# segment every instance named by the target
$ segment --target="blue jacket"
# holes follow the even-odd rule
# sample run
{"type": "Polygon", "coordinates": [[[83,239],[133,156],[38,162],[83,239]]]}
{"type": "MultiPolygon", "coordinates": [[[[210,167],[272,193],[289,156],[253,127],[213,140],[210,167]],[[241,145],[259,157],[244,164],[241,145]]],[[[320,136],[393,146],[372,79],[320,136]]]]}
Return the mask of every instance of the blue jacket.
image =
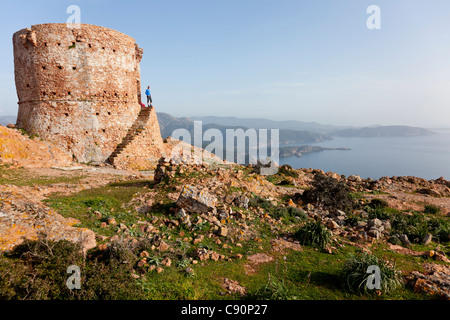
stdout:
{"type": "Polygon", "coordinates": [[[147,96],[151,95],[150,91],[148,88],[145,92],[145,93],[147,96]]]}

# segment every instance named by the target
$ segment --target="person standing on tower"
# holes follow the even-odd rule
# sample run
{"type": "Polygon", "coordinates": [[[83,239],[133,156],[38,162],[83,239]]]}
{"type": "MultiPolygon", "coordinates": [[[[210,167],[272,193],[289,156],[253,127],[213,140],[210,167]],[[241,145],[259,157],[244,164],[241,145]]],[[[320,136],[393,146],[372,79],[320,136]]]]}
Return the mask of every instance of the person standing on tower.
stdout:
{"type": "Polygon", "coordinates": [[[150,86],[148,86],[146,91],[145,92],[145,93],[147,97],[147,106],[150,107],[152,106],[152,101],[150,89],[150,86]]]}

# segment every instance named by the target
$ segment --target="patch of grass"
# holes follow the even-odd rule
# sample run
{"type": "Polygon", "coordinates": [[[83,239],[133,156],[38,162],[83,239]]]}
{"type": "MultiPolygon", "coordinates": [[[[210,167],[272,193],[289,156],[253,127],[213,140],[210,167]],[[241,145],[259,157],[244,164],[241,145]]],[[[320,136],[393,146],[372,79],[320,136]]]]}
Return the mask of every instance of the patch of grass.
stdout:
{"type": "Polygon", "coordinates": [[[267,283],[260,286],[254,293],[250,293],[247,298],[254,300],[290,300],[291,296],[286,286],[284,281],[276,278],[269,274],[267,283]]]}
{"type": "Polygon", "coordinates": [[[351,256],[346,262],[342,272],[342,276],[344,287],[352,292],[359,294],[374,294],[376,290],[367,288],[367,281],[371,274],[367,272],[369,266],[376,266],[379,268],[381,277],[380,282],[380,289],[382,293],[389,293],[394,291],[403,286],[403,279],[400,272],[392,265],[383,259],[379,258],[375,255],[364,252],[360,252],[351,256]]]}
{"type": "MultiPolygon", "coordinates": [[[[127,185],[117,186],[106,185],[101,187],[84,190],[80,192],[67,195],[51,195],[45,202],[59,213],[65,217],[71,217],[80,220],[80,227],[85,227],[104,235],[110,236],[116,231],[114,227],[100,228],[101,222],[109,217],[115,218],[118,223],[123,223],[127,225],[131,225],[137,221],[140,217],[132,208],[127,208],[123,205],[128,203],[135,195],[145,191],[140,187],[127,185]],[[102,212],[103,220],[96,217],[94,213],[96,211],[102,212]]],[[[159,205],[153,214],[166,209],[165,205],[159,205]]]]}
{"type": "Polygon", "coordinates": [[[307,214],[302,210],[294,207],[288,206],[277,206],[273,204],[269,201],[258,196],[256,196],[249,200],[249,207],[261,208],[268,212],[270,216],[276,219],[282,219],[286,222],[290,222],[294,221],[295,217],[297,217],[301,220],[307,220],[307,214]]]}
{"type": "Polygon", "coordinates": [[[369,215],[369,219],[374,219],[387,220],[391,218],[391,213],[385,209],[385,207],[380,206],[370,207],[372,206],[367,206],[366,205],[365,210],[369,215]]]}
{"type": "Polygon", "coordinates": [[[0,184],[6,185],[7,184],[18,186],[46,186],[56,184],[76,184],[80,182],[87,175],[68,175],[46,176],[44,175],[40,176],[36,176],[36,174],[25,168],[14,168],[16,169],[6,168],[5,166],[0,168],[0,184]]]}
{"type": "Polygon", "coordinates": [[[381,199],[375,198],[373,199],[371,199],[370,203],[368,205],[370,208],[375,209],[383,209],[388,207],[388,205],[387,201],[381,199]]]}
{"type": "Polygon", "coordinates": [[[309,222],[298,230],[293,236],[300,241],[303,245],[319,246],[321,248],[325,248],[331,241],[332,235],[330,230],[328,230],[320,221],[315,222],[309,222]]]}
{"type": "Polygon", "coordinates": [[[299,173],[298,172],[293,170],[293,168],[289,165],[285,164],[285,165],[280,166],[277,173],[280,175],[282,175],[290,177],[297,178],[299,177],[299,173]]]}
{"type": "Polygon", "coordinates": [[[440,207],[439,207],[435,205],[427,204],[429,205],[425,205],[423,213],[424,212],[426,214],[431,214],[435,215],[440,213],[441,211],[440,207]]]}
{"type": "Polygon", "coordinates": [[[345,220],[345,224],[346,223],[350,225],[356,225],[357,223],[358,222],[363,220],[363,219],[360,214],[359,214],[352,212],[348,214],[347,215],[345,220]]]}
{"type": "Polygon", "coordinates": [[[411,216],[400,212],[391,216],[391,234],[406,234],[411,242],[420,243],[426,234],[430,233],[437,239],[442,242],[449,242],[450,220],[448,217],[441,217],[437,218],[435,217],[429,218],[420,213],[413,213],[411,216]]]}

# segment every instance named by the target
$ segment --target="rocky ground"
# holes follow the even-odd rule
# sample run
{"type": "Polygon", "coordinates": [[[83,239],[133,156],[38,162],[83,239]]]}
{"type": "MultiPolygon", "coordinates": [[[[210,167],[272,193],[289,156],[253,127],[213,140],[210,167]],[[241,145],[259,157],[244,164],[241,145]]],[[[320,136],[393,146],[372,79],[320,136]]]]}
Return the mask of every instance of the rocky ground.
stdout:
{"type": "MultiPolygon", "coordinates": [[[[194,165],[173,162],[163,157],[154,172],[116,170],[111,167],[76,166],[60,168],[18,168],[3,166],[0,171],[0,251],[8,251],[25,239],[37,239],[42,232],[52,240],[65,239],[76,242],[81,241],[86,252],[102,253],[118,243],[124,244],[134,250],[132,276],[139,282],[166,274],[176,267],[189,277],[195,277],[199,269],[215,263],[231,264],[242,260],[241,271],[247,277],[256,277],[264,265],[284,263],[287,269],[290,255],[304,255],[306,248],[295,236],[295,231],[307,221],[320,221],[332,234],[332,240],[326,247],[309,249],[310,254],[340,255],[342,250],[361,249],[365,251],[387,252],[398,261],[413,261],[404,265],[404,278],[410,290],[425,296],[434,295],[446,299],[450,298],[450,266],[448,258],[448,238],[443,241],[430,231],[418,239],[394,232],[397,215],[412,216],[426,212],[426,206],[435,206],[438,211],[426,215],[427,221],[436,217],[448,222],[450,209],[450,182],[442,178],[432,181],[411,177],[382,178],[376,181],[362,179],[357,176],[346,177],[314,170],[285,168],[272,176],[261,176],[255,167],[226,164],[194,165]],[[320,202],[304,200],[303,193],[310,189],[316,175],[328,176],[347,186],[359,207],[352,210],[341,210],[325,207],[320,202]],[[374,199],[387,201],[385,210],[371,211],[366,206],[374,199]],[[255,202],[256,196],[263,201],[255,202]]],[[[250,289],[229,275],[217,277],[224,294],[246,295],[250,289]]],[[[307,277],[309,284],[311,271],[307,277]]]]}

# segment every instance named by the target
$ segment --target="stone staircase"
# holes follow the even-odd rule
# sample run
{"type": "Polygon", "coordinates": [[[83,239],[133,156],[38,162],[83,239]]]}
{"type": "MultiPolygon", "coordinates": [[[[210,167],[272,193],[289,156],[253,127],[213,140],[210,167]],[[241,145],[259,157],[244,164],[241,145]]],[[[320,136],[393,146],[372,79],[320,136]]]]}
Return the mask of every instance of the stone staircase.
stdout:
{"type": "Polygon", "coordinates": [[[150,114],[153,107],[147,107],[145,108],[141,108],[141,110],[133,124],[129,129],[126,136],[124,137],[122,143],[118,144],[116,148],[110,156],[108,157],[107,162],[114,164],[114,159],[118,157],[122,152],[134,139],[137,136],[143,131],[150,117],[150,114]]]}

